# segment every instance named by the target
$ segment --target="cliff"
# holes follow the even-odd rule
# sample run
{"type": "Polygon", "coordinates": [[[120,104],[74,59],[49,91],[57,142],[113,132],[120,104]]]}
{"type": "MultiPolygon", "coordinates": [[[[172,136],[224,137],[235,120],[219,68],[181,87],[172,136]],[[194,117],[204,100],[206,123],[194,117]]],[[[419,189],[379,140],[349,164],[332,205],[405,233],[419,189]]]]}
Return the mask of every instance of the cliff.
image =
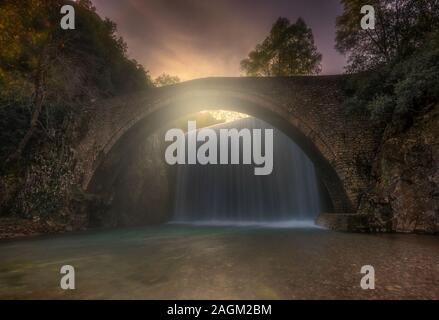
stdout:
{"type": "Polygon", "coordinates": [[[366,192],[361,201],[359,213],[367,216],[370,231],[416,232],[427,233],[439,233],[439,106],[436,107],[424,114],[414,118],[412,125],[402,132],[394,133],[392,128],[388,128],[383,136],[383,141],[372,167],[371,188],[366,192]]]}

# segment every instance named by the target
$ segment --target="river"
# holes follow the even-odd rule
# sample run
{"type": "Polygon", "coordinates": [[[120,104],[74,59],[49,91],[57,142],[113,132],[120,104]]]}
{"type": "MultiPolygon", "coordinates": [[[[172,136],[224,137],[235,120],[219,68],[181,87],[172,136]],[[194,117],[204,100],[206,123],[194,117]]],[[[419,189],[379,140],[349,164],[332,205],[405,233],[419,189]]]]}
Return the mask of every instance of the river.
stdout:
{"type": "Polygon", "coordinates": [[[127,229],[91,231],[72,234],[45,236],[0,242],[0,298],[49,299],[228,299],[349,299],[384,298],[395,299],[416,298],[439,299],[439,239],[434,236],[395,234],[357,234],[339,233],[311,227],[307,224],[291,225],[281,228],[277,225],[232,226],[168,225],[127,229]],[[75,267],[76,289],[67,291],[60,289],[60,267],[68,264],[75,267]],[[376,290],[362,290],[360,286],[362,265],[373,265],[376,273],[376,290]]]}

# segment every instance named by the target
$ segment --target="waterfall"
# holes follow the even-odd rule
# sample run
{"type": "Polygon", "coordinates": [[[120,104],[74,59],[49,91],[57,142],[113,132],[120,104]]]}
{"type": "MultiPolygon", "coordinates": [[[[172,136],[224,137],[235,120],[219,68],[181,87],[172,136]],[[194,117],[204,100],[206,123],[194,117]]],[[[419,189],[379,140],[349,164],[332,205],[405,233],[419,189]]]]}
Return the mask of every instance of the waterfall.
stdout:
{"type": "Polygon", "coordinates": [[[173,220],[177,222],[205,222],[209,223],[234,222],[238,223],[243,222],[278,222],[296,220],[313,220],[321,211],[319,191],[314,165],[299,147],[287,136],[264,121],[253,118],[246,118],[212,127],[216,131],[218,136],[219,129],[243,128],[254,129],[274,129],[273,161],[274,165],[272,175],[262,176],[254,176],[254,165],[197,165],[177,165],[174,215],[173,220]]]}

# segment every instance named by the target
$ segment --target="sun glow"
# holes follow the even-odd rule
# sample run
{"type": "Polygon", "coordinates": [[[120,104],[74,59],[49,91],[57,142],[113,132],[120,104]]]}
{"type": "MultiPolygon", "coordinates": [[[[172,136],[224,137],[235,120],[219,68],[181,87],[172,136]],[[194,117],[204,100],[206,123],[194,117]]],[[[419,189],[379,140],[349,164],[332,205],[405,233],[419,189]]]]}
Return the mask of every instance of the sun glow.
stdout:
{"type": "Polygon", "coordinates": [[[231,122],[240,119],[247,118],[250,116],[249,115],[237,112],[225,110],[204,110],[206,111],[201,111],[201,113],[208,113],[213,116],[216,120],[220,120],[222,122],[231,122]]]}

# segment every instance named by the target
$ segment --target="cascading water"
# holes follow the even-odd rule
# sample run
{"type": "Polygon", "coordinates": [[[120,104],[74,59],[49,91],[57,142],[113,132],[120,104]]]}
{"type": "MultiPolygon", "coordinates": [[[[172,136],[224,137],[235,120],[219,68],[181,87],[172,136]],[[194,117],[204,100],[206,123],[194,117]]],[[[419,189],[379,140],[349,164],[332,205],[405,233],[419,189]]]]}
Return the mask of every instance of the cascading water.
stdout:
{"type": "Polygon", "coordinates": [[[219,129],[273,129],[274,134],[273,155],[273,171],[270,175],[262,176],[254,176],[254,165],[202,165],[198,164],[190,165],[178,165],[176,176],[176,193],[174,217],[175,222],[191,223],[222,224],[236,223],[240,224],[284,222],[291,221],[311,221],[320,213],[321,207],[318,184],[313,164],[300,148],[287,136],[264,121],[253,118],[246,118],[212,127],[219,137],[219,129]]]}

